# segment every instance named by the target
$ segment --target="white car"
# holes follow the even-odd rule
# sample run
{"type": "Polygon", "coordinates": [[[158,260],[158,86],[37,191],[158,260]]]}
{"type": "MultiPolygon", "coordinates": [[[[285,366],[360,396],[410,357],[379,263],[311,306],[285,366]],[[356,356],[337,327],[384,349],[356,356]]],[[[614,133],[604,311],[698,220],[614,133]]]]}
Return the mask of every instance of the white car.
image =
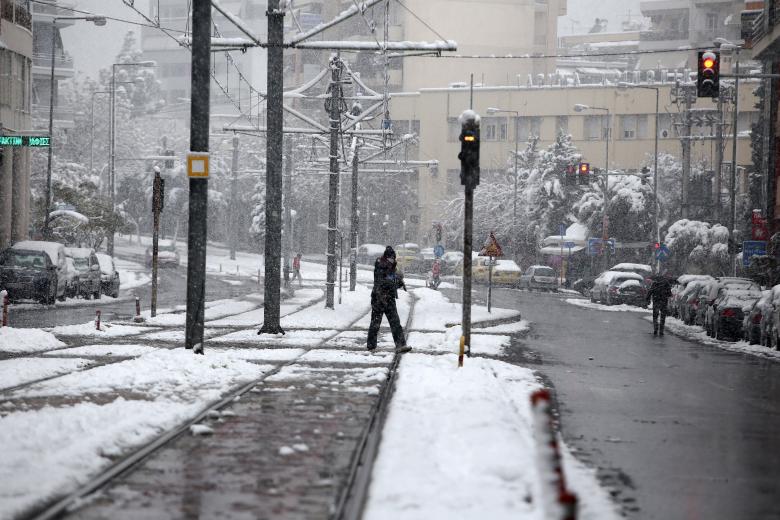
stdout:
{"type": "Polygon", "coordinates": [[[100,268],[101,289],[104,295],[110,296],[117,299],[120,286],[120,279],[119,274],[115,267],[114,262],[111,256],[105,254],[97,253],[96,255],[100,268]]]}
{"type": "MultiPolygon", "coordinates": [[[[166,239],[162,239],[158,241],[158,252],[157,259],[159,268],[160,267],[168,265],[169,266],[178,267],[180,263],[180,257],[176,247],[175,241],[166,239]]],[[[147,248],[145,257],[147,267],[152,267],[152,248],[151,246],[147,248]]]]}

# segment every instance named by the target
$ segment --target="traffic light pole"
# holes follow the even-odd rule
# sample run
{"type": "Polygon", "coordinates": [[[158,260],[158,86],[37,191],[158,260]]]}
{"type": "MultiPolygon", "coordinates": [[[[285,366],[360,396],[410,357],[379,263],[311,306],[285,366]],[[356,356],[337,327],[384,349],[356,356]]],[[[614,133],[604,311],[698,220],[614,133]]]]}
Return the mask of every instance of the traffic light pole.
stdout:
{"type": "Polygon", "coordinates": [[[238,225],[237,218],[237,178],[239,151],[238,147],[239,143],[239,137],[234,135],[232,142],[233,149],[232,150],[231,177],[231,189],[230,187],[231,200],[229,218],[229,235],[230,247],[229,256],[231,260],[236,260],[237,238],[237,229],[238,225]]]}
{"type": "Polygon", "coordinates": [[[339,137],[341,93],[340,77],[341,67],[340,59],[336,56],[332,59],[330,64],[332,77],[330,85],[331,93],[329,106],[330,126],[330,164],[329,187],[328,226],[327,257],[326,290],[326,308],[334,309],[334,290],[336,279],[337,260],[335,255],[336,237],[338,230],[338,202],[339,166],[338,151],[339,137]]]}
{"type": "Polygon", "coordinates": [[[350,244],[350,286],[349,290],[353,292],[356,288],[357,272],[356,258],[357,254],[359,226],[358,203],[358,177],[359,173],[358,138],[354,137],[355,142],[353,159],[352,164],[352,175],[351,184],[352,192],[351,209],[350,244]]]}
{"type": "MultiPolygon", "coordinates": [[[[730,251],[732,259],[736,251],[736,183],[737,149],[738,119],[739,111],[739,48],[735,48],[736,58],[735,62],[734,93],[734,115],[732,127],[732,156],[731,167],[730,190],[730,211],[729,215],[731,244],[732,250],[730,251]]],[[[737,273],[737,263],[732,260],[732,273],[735,277],[737,273]]]]}
{"type": "MultiPolygon", "coordinates": [[[[185,340],[185,347],[192,350],[197,354],[203,354],[203,336],[205,305],[205,285],[208,195],[208,178],[189,177],[189,208],[187,290],[187,306],[185,340]]],[[[190,126],[190,152],[207,154],[209,149],[210,76],[211,8],[211,0],[193,0],[192,7],[191,121],[190,126]]]]}
{"type": "Polygon", "coordinates": [[[159,168],[155,166],[155,174],[153,184],[153,230],[152,253],[152,274],[151,297],[150,309],[151,317],[156,317],[158,285],[158,269],[159,235],[160,215],[162,208],[162,200],[163,196],[162,189],[162,179],[160,175],[159,168]]]}
{"type": "Polygon", "coordinates": [[[470,348],[471,332],[471,304],[472,282],[472,249],[473,227],[473,207],[474,189],[467,185],[464,194],[464,230],[463,249],[464,253],[463,262],[462,316],[462,333],[467,354],[470,358],[471,352],[470,348]]]}

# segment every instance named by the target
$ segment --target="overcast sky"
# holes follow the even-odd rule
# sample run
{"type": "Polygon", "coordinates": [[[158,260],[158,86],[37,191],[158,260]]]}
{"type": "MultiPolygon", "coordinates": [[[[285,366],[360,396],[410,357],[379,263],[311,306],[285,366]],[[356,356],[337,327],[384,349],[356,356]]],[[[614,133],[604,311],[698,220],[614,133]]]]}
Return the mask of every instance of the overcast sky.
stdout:
{"type": "MultiPolygon", "coordinates": [[[[62,35],[65,48],[74,58],[74,66],[77,71],[81,71],[96,79],[99,69],[110,67],[123,42],[125,33],[131,30],[135,31],[140,43],[140,27],[109,20],[106,26],[98,27],[88,22],[78,21],[72,26],[63,30],[62,35]]],[[[113,17],[141,21],[134,11],[125,5],[122,0],[77,0],[76,9],[113,17]]],[[[148,13],[148,0],[135,0],[135,6],[144,13],[148,13]]]]}
{"type": "Polygon", "coordinates": [[[629,18],[633,21],[641,21],[642,17],[639,8],[640,0],[568,0],[568,15],[559,19],[559,35],[566,35],[587,33],[594,24],[595,18],[605,18],[609,21],[608,28],[609,32],[617,32],[621,30],[621,24],[629,18]]]}

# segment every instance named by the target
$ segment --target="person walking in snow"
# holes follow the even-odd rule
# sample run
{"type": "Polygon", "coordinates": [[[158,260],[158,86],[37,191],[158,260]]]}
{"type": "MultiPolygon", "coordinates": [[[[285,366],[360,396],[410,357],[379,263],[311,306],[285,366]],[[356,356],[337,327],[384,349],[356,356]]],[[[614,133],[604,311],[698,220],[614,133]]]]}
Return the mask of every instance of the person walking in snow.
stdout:
{"type": "Polygon", "coordinates": [[[671,283],[666,274],[655,277],[647,294],[646,300],[649,304],[652,300],[653,308],[653,321],[654,335],[664,335],[665,320],[667,315],[668,301],[672,294],[672,290],[671,283]],[[659,326],[659,314],[660,316],[660,329],[659,326]]]}
{"type": "Polygon", "coordinates": [[[374,283],[371,295],[371,319],[368,334],[367,347],[370,352],[377,348],[377,339],[383,315],[386,316],[390,325],[395,345],[395,353],[403,353],[412,350],[407,344],[397,311],[396,302],[399,287],[406,291],[406,287],[402,277],[397,271],[396,256],[395,252],[391,246],[387,246],[382,256],[375,261],[374,272],[374,283]]]}
{"type": "Polygon", "coordinates": [[[301,266],[301,260],[302,254],[298,253],[293,259],[293,275],[291,283],[297,278],[299,282],[299,287],[303,286],[302,285],[302,277],[300,272],[301,266]]]}

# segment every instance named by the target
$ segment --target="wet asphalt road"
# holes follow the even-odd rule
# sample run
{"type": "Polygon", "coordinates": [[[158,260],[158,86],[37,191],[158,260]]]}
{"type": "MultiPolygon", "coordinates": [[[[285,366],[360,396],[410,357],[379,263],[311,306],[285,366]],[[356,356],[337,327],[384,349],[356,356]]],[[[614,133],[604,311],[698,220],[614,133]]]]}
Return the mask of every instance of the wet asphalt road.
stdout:
{"type": "Polygon", "coordinates": [[[521,309],[524,318],[533,322],[530,335],[521,342],[521,356],[554,385],[559,403],[564,437],[580,459],[595,467],[628,518],[734,520],[780,518],[780,363],[717,349],[671,335],[655,338],[644,314],[585,309],[564,302],[562,296],[500,289],[494,292],[494,305],[521,309]]]}
{"type": "MultiPolygon", "coordinates": [[[[58,302],[53,307],[32,303],[23,303],[17,306],[12,304],[9,309],[9,322],[11,326],[21,328],[37,327],[42,328],[85,323],[95,319],[95,313],[98,308],[104,320],[130,319],[135,313],[135,296],[140,297],[142,310],[148,310],[151,299],[151,285],[147,284],[127,291],[120,290],[120,296],[116,299],[103,295],[100,300],[69,299],[65,304],[58,302]]],[[[186,283],[187,269],[183,266],[175,268],[159,269],[158,288],[158,309],[186,304],[186,283]]],[[[246,279],[238,279],[232,283],[228,283],[219,278],[208,276],[206,284],[206,294],[209,301],[240,296],[257,290],[256,284],[246,279]]]]}

